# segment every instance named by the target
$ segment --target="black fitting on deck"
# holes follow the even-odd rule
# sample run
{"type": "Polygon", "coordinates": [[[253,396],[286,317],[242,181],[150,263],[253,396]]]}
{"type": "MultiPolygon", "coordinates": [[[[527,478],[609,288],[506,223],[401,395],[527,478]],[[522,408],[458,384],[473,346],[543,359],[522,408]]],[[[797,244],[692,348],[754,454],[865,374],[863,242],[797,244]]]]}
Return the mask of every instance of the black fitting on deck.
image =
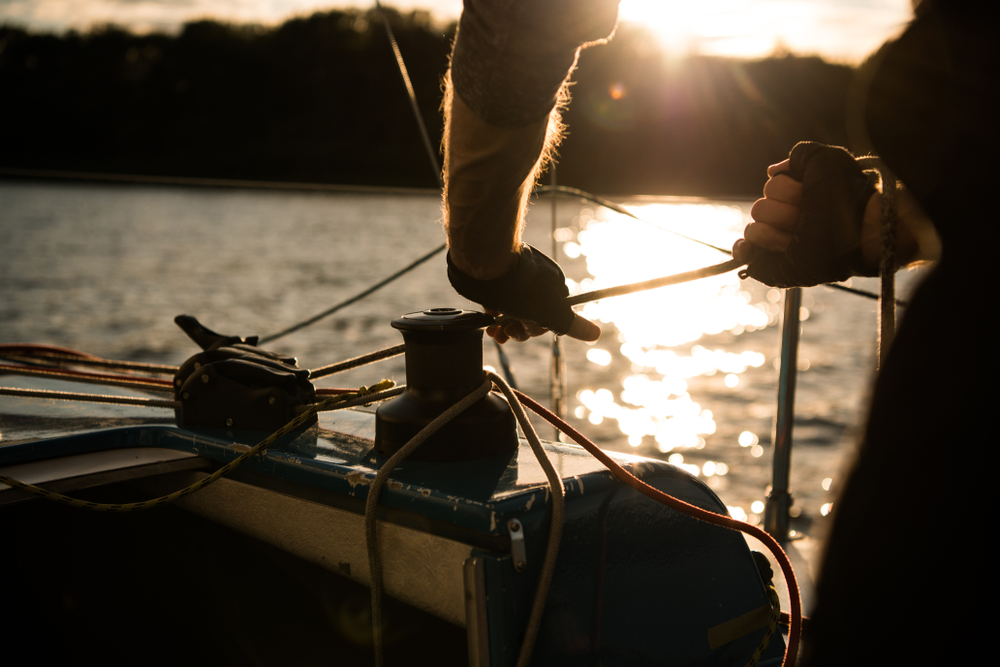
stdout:
{"type": "MultiPolygon", "coordinates": [[[[392,326],[401,331],[406,345],[405,355],[407,388],[400,396],[381,405],[376,412],[376,449],[383,456],[391,456],[435,418],[479,386],[484,381],[483,360],[483,329],[494,322],[494,317],[479,312],[449,308],[438,308],[408,314],[392,321],[392,326]]],[[[412,460],[435,461],[455,461],[479,459],[516,450],[518,443],[515,420],[508,403],[501,397],[491,393],[461,413],[434,434],[407,458],[412,460]]]]}

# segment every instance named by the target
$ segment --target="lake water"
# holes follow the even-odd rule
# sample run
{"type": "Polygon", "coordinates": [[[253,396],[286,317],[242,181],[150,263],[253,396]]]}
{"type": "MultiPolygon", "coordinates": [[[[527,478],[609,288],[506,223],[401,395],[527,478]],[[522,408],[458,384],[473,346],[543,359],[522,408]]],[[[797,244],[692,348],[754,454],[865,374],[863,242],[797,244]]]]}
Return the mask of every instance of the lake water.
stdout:
{"type": "MultiPolygon", "coordinates": [[[[218,332],[245,335],[274,333],[353,295],[444,242],[437,196],[305,193],[250,190],[0,181],[0,342],[54,343],[110,358],[179,364],[197,349],[171,321],[176,314],[190,313],[218,332]]],[[[565,339],[570,421],[605,448],[668,459],[705,479],[737,517],[758,523],[770,472],[770,436],[775,405],[782,293],[731,273],[697,282],[585,305],[581,312],[603,325],[602,339],[593,346],[565,339]]],[[[820,536],[861,422],[876,355],[876,303],[820,286],[804,291],[792,477],[797,531],[820,536]]],[[[741,235],[752,202],[659,199],[625,201],[646,223],[577,200],[559,199],[555,230],[561,262],[579,292],[721,263],[726,256],[657,228],[663,225],[726,248],[741,235]]],[[[449,288],[442,253],[407,276],[329,318],[266,347],[296,355],[304,368],[321,366],[402,342],[388,322],[401,314],[432,307],[474,307],[449,288]]],[[[548,403],[551,336],[506,345],[520,388],[548,403]]],[[[402,357],[323,380],[323,386],[357,386],[389,377],[405,383],[402,357]]],[[[544,199],[533,206],[526,240],[548,252],[552,245],[551,204],[544,199]]],[[[902,297],[919,279],[918,271],[900,275],[902,297]]],[[[495,349],[486,347],[486,364],[497,366],[495,349]]],[[[876,291],[876,280],[862,279],[854,285],[876,291]]],[[[543,437],[553,437],[551,428],[538,428],[543,437]]]]}

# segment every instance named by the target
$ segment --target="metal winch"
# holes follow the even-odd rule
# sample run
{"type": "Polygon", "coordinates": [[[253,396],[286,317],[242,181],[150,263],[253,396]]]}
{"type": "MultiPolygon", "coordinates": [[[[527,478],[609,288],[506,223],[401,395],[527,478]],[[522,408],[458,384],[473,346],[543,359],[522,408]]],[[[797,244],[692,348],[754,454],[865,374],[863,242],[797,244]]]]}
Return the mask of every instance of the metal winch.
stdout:
{"type": "MultiPolygon", "coordinates": [[[[392,321],[392,326],[401,332],[405,341],[406,389],[400,396],[381,405],[376,412],[376,449],[382,456],[391,456],[434,419],[481,384],[484,380],[483,359],[483,330],[495,321],[492,316],[480,312],[450,308],[435,308],[407,314],[392,321]]],[[[479,459],[515,451],[518,445],[515,419],[505,399],[490,393],[448,422],[409,456],[410,460],[437,461],[458,461],[479,459]]]]}

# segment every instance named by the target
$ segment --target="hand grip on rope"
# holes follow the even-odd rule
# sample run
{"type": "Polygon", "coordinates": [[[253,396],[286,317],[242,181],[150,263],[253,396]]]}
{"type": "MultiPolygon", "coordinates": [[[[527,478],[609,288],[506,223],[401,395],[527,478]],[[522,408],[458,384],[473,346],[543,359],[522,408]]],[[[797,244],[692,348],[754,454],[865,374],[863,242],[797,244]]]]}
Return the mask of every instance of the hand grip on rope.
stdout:
{"type": "Polygon", "coordinates": [[[845,280],[852,276],[878,275],[865,266],[861,244],[861,228],[866,205],[876,189],[853,156],[845,149],[814,142],[799,142],[790,152],[787,176],[802,183],[802,197],[791,241],[784,252],[771,251],[756,247],[745,274],[773,287],[803,287],[845,280]]]}

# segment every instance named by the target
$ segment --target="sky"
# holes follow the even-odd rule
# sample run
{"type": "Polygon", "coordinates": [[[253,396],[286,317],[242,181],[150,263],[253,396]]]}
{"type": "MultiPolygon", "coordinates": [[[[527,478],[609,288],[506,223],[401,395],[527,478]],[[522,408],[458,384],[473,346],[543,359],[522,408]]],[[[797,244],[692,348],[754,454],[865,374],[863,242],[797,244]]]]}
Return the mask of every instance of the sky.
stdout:
{"type": "MultiPolygon", "coordinates": [[[[833,61],[858,63],[884,41],[899,32],[911,15],[910,0],[621,0],[620,19],[642,23],[659,36],[666,52],[674,55],[699,54],[756,58],[786,49],[799,55],[820,55],[833,61]]],[[[276,24],[290,17],[338,7],[352,6],[365,8],[374,6],[374,1],[300,0],[0,0],[0,23],[13,24],[36,31],[84,30],[92,26],[113,23],[138,31],[174,31],[184,22],[205,17],[225,21],[276,24]]],[[[457,18],[461,10],[461,0],[389,0],[385,3],[403,11],[425,9],[442,24],[457,18]]]]}

